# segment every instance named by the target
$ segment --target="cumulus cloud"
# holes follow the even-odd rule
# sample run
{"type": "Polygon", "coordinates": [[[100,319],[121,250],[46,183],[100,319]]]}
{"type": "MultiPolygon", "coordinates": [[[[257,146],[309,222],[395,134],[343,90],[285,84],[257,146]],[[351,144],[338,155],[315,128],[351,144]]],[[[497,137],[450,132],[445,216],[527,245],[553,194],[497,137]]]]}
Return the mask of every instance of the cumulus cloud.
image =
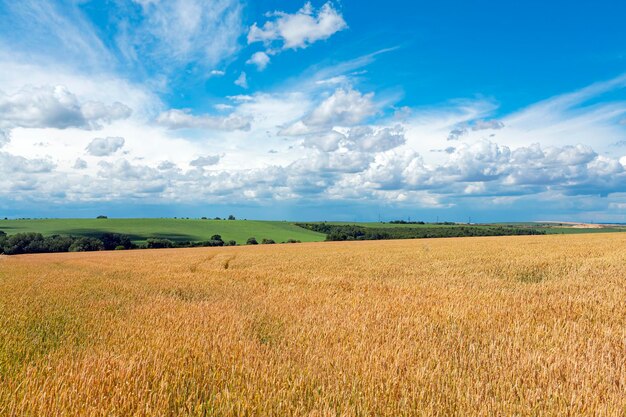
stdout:
{"type": "Polygon", "coordinates": [[[300,10],[293,14],[277,11],[268,15],[271,18],[260,27],[255,23],[249,30],[247,38],[249,44],[257,42],[262,42],[269,47],[275,42],[280,43],[279,47],[283,49],[291,49],[304,48],[318,41],[326,39],[338,32],[347,28],[347,24],[340,13],[329,3],[324,4],[317,12],[308,1],[300,10]]]}
{"type": "Polygon", "coordinates": [[[241,72],[239,76],[234,82],[234,84],[247,90],[248,86],[247,76],[245,72],[241,72]]]}
{"type": "Polygon", "coordinates": [[[304,147],[313,148],[326,152],[337,151],[343,142],[344,143],[347,139],[345,135],[334,130],[331,130],[326,132],[322,132],[318,134],[314,134],[306,136],[303,142],[304,147]]]}
{"type": "Polygon", "coordinates": [[[283,136],[301,136],[310,133],[310,129],[302,120],[298,120],[298,121],[283,127],[278,130],[278,135],[283,136]]]}
{"type": "Polygon", "coordinates": [[[94,138],[89,144],[86,149],[86,150],[90,155],[100,157],[109,156],[113,154],[123,147],[125,142],[124,138],[120,137],[107,137],[105,138],[94,138]]]}
{"type": "Polygon", "coordinates": [[[131,114],[131,109],[122,103],[116,102],[109,105],[95,101],[82,102],[64,86],[25,86],[15,93],[10,95],[0,92],[0,127],[7,129],[18,127],[31,128],[52,128],[63,129],[73,127],[85,129],[100,129],[102,125],[116,120],[128,118],[131,114]]]}
{"type": "Polygon", "coordinates": [[[349,132],[348,139],[350,140],[349,147],[358,149],[367,152],[383,152],[397,147],[403,145],[406,141],[404,134],[404,129],[399,124],[391,128],[388,127],[376,130],[368,126],[363,126],[352,128],[349,132]]]}
{"type": "Polygon", "coordinates": [[[170,161],[162,161],[158,164],[157,169],[160,170],[165,171],[178,168],[177,167],[176,164],[170,161]]]}
{"type": "MultiPolygon", "coordinates": [[[[300,159],[292,163],[289,167],[289,171],[297,173],[302,177],[309,177],[314,178],[320,176],[325,176],[327,181],[334,178],[327,175],[330,174],[339,174],[358,173],[366,169],[373,160],[373,156],[367,153],[346,151],[334,152],[323,152],[318,150],[308,154],[306,158],[300,159]]],[[[331,181],[328,185],[332,185],[331,181]]]]}
{"type": "Polygon", "coordinates": [[[218,164],[222,157],[221,155],[208,155],[206,156],[202,156],[195,159],[190,162],[190,166],[201,168],[203,167],[210,166],[218,164]]]}
{"type": "Polygon", "coordinates": [[[403,145],[406,141],[403,128],[399,125],[390,128],[388,127],[376,129],[369,126],[359,126],[349,129],[345,134],[332,130],[306,135],[303,141],[304,147],[314,148],[326,152],[336,151],[341,148],[350,151],[373,153],[383,152],[397,147],[403,145]]]}
{"type": "Polygon", "coordinates": [[[11,154],[4,152],[0,152],[0,172],[7,173],[16,173],[33,174],[50,173],[56,166],[56,164],[46,159],[28,159],[21,156],[11,154]]]}
{"type": "MultiPolygon", "coordinates": [[[[287,165],[270,165],[258,169],[218,170],[193,169],[185,172],[177,169],[173,163],[165,162],[154,168],[144,163],[133,164],[124,159],[111,162],[100,162],[98,175],[85,184],[80,198],[105,198],[98,194],[100,190],[110,198],[111,181],[119,181],[120,187],[116,187],[116,196],[159,195],[167,191],[167,198],[187,201],[192,195],[195,199],[211,196],[217,200],[234,201],[257,199],[273,200],[311,197],[331,199],[345,199],[382,198],[391,201],[411,201],[417,204],[436,205],[448,204],[461,196],[531,196],[548,192],[574,196],[589,195],[607,195],[626,192],[626,170],[617,159],[599,155],[590,148],[582,145],[544,148],[538,145],[513,148],[486,140],[471,144],[461,144],[439,163],[425,162],[421,155],[414,151],[393,148],[383,152],[365,151],[371,145],[364,145],[363,149],[347,146],[358,138],[374,136],[400,135],[401,131],[395,127],[376,130],[348,133],[326,142],[318,142],[305,155],[287,165]]],[[[49,160],[31,160],[0,153],[0,170],[39,173],[48,172],[55,167],[49,160]]],[[[222,155],[204,155],[190,162],[191,167],[201,168],[215,165],[220,162],[222,155]]],[[[18,187],[36,187],[35,183],[24,176],[18,187]]],[[[389,147],[376,145],[374,149],[381,150],[389,147]]],[[[391,143],[401,143],[397,137],[391,143]]],[[[74,189],[69,194],[77,195],[74,189]]]]}
{"type": "Polygon", "coordinates": [[[253,54],[249,60],[245,63],[256,65],[258,70],[262,71],[266,68],[270,61],[270,57],[264,52],[260,51],[253,54]]]}
{"type": "Polygon", "coordinates": [[[158,170],[144,165],[133,165],[125,159],[121,159],[111,163],[102,161],[99,164],[98,181],[93,186],[115,183],[124,185],[116,188],[116,198],[127,196],[142,197],[157,196],[165,191],[170,182],[165,178],[161,174],[158,170]]]}
{"type": "Polygon", "coordinates": [[[373,102],[373,93],[364,94],[352,89],[346,90],[341,88],[336,90],[333,94],[322,102],[304,121],[307,125],[314,126],[329,126],[334,125],[351,126],[359,123],[376,112],[376,108],[373,102]]]}
{"type": "Polygon", "coordinates": [[[314,133],[338,126],[350,127],[360,123],[377,112],[377,108],[373,100],[373,93],[363,94],[358,91],[351,89],[338,88],[330,96],[326,98],[302,119],[285,126],[280,129],[278,134],[282,136],[299,136],[314,133]]]}
{"type": "Polygon", "coordinates": [[[86,169],[88,165],[86,161],[80,158],[77,158],[73,166],[74,169],[79,170],[86,169]]]}
{"type": "Polygon", "coordinates": [[[246,118],[233,114],[226,116],[216,116],[202,115],[198,116],[191,114],[190,110],[186,109],[181,110],[177,109],[173,109],[162,113],[157,118],[157,123],[170,129],[210,129],[228,131],[241,130],[246,131],[250,130],[250,121],[246,118]]]}
{"type": "Polygon", "coordinates": [[[381,156],[362,176],[360,180],[363,184],[372,183],[379,187],[389,189],[428,190],[434,193],[455,195],[469,192],[476,194],[479,190],[486,195],[522,195],[557,190],[561,192],[576,195],[605,195],[625,188],[619,183],[626,178],[624,168],[617,160],[598,155],[591,148],[582,145],[542,148],[539,144],[514,149],[486,140],[469,145],[463,144],[449,154],[448,158],[440,164],[425,164],[418,154],[393,154],[389,156],[381,156]]]}
{"type": "Polygon", "coordinates": [[[454,128],[454,129],[450,131],[447,137],[447,140],[450,141],[457,140],[462,136],[466,135],[468,131],[467,130],[466,128],[454,128]]]}

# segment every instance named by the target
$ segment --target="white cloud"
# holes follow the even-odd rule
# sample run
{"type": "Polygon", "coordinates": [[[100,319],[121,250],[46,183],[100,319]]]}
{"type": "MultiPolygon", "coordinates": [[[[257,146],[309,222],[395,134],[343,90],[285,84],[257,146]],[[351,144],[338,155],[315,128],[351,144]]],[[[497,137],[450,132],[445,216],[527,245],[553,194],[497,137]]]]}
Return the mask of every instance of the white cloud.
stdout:
{"type": "Polygon", "coordinates": [[[464,123],[456,127],[450,131],[448,135],[447,140],[459,140],[463,136],[467,135],[471,131],[495,130],[499,130],[505,127],[504,123],[498,120],[489,120],[479,119],[469,123],[464,123]]]}
{"type": "Polygon", "coordinates": [[[318,41],[326,39],[338,32],[347,28],[347,24],[340,13],[329,3],[325,4],[316,12],[309,1],[299,10],[293,14],[277,11],[269,15],[274,20],[268,20],[261,28],[255,23],[249,30],[247,38],[249,43],[262,42],[269,47],[274,42],[279,42],[282,49],[291,49],[304,48],[318,41]]]}
{"type": "Polygon", "coordinates": [[[479,119],[472,124],[471,129],[475,131],[486,130],[498,130],[504,128],[504,123],[498,120],[492,119],[494,120],[487,120],[479,119]]]}
{"type": "Polygon", "coordinates": [[[112,155],[124,146],[125,142],[124,138],[120,137],[108,137],[104,138],[94,138],[89,144],[86,149],[90,155],[99,157],[108,156],[112,155]]]}
{"type": "Polygon", "coordinates": [[[241,130],[246,131],[250,130],[250,121],[243,117],[233,114],[224,117],[220,116],[210,116],[206,115],[198,116],[192,115],[188,109],[183,110],[174,109],[161,113],[157,118],[157,123],[170,129],[182,129],[186,128],[223,130],[226,131],[241,130]]]}
{"type": "Polygon", "coordinates": [[[609,145],[615,142],[615,138],[623,137],[625,127],[618,122],[626,115],[626,103],[603,98],[604,94],[626,88],[626,74],[611,80],[594,84],[574,92],[554,97],[537,103],[503,118],[505,126],[499,134],[506,139],[508,144],[519,146],[527,145],[529,137],[543,145],[564,146],[574,143],[592,143],[598,152],[608,151],[609,145]]]}
{"type": "Polygon", "coordinates": [[[558,148],[543,148],[538,145],[513,149],[488,141],[482,141],[472,145],[463,145],[440,164],[426,164],[421,156],[414,152],[398,152],[379,154],[368,169],[343,178],[336,183],[335,190],[344,187],[349,188],[348,192],[367,193],[373,190],[424,191],[437,195],[456,197],[463,194],[503,196],[510,195],[531,195],[548,192],[576,195],[606,195],[624,190],[622,183],[626,177],[625,169],[617,160],[598,155],[589,148],[581,145],[558,148]]]}
{"type": "Polygon", "coordinates": [[[232,105],[220,103],[215,105],[214,104],[214,108],[220,111],[226,111],[231,110],[235,107],[232,105]]]}
{"type": "Polygon", "coordinates": [[[346,141],[346,136],[334,130],[329,130],[331,131],[306,136],[303,142],[304,146],[311,148],[315,148],[325,152],[329,152],[338,150],[342,143],[346,141]]]}
{"type": "Polygon", "coordinates": [[[177,165],[174,163],[170,161],[162,161],[158,164],[157,169],[164,171],[175,169],[177,168],[177,165]]]}
{"type": "Polygon", "coordinates": [[[357,124],[361,122],[368,117],[374,115],[377,110],[373,102],[373,93],[363,94],[355,90],[346,90],[341,88],[336,90],[333,94],[322,102],[304,121],[308,126],[329,126],[334,125],[349,126],[357,124]]]}
{"type": "Polygon", "coordinates": [[[57,166],[54,162],[44,159],[28,159],[21,156],[11,154],[4,152],[0,152],[0,171],[6,174],[15,173],[36,174],[49,173],[57,166]]]}
{"type": "Polygon", "coordinates": [[[73,166],[74,169],[79,170],[86,169],[88,166],[87,162],[84,160],[80,158],[77,158],[73,166]]]}
{"type": "Polygon", "coordinates": [[[98,174],[102,178],[126,180],[148,180],[158,178],[160,174],[156,170],[152,170],[150,167],[138,165],[133,165],[125,159],[120,159],[113,162],[102,161],[98,163],[100,170],[98,174]]]}
{"type": "Polygon", "coordinates": [[[77,97],[62,85],[36,87],[27,85],[11,95],[0,92],[0,126],[9,129],[17,127],[34,128],[55,128],[62,129],[73,127],[88,129],[100,129],[103,124],[118,120],[127,118],[131,115],[132,111],[129,107],[119,102],[107,104],[95,101],[80,102],[77,97]]]}
{"type": "Polygon", "coordinates": [[[247,76],[245,72],[241,72],[239,76],[234,82],[234,84],[243,88],[246,89],[248,88],[247,76]]]}
{"type": "Polygon", "coordinates": [[[342,126],[347,127],[356,125],[362,122],[367,118],[374,115],[378,110],[376,105],[373,101],[373,93],[365,94],[361,94],[358,90],[338,88],[328,97],[323,100],[307,115],[301,119],[286,126],[281,129],[279,134],[287,136],[294,136],[308,134],[318,132],[336,126],[342,126]]]}
{"type": "Polygon", "coordinates": [[[181,66],[191,62],[208,67],[217,64],[238,50],[237,40],[242,31],[242,6],[238,0],[216,0],[208,2],[201,0],[133,0],[141,6],[143,24],[135,28],[136,25],[126,25],[134,28],[124,37],[120,37],[121,47],[130,51],[129,56],[139,56],[152,59],[165,69],[174,66],[181,66]]]}
{"type": "Polygon", "coordinates": [[[33,61],[55,52],[64,62],[91,69],[102,69],[113,64],[115,59],[98,35],[96,30],[74,2],[43,2],[35,0],[3,1],[3,18],[0,30],[0,37],[8,43],[14,56],[19,56],[23,54],[33,61]]]}
{"type": "Polygon", "coordinates": [[[397,125],[391,128],[388,127],[376,130],[368,126],[361,126],[350,129],[348,136],[350,142],[349,147],[358,149],[367,152],[383,152],[397,147],[403,145],[406,141],[404,134],[404,130],[401,125],[397,125]]]}
{"type": "Polygon", "coordinates": [[[304,146],[318,149],[325,152],[329,152],[336,151],[341,148],[347,151],[354,151],[370,153],[383,152],[395,148],[404,144],[406,140],[404,136],[404,132],[402,127],[398,125],[391,128],[387,127],[379,129],[375,129],[369,126],[360,126],[349,129],[346,134],[341,133],[333,130],[306,135],[303,142],[304,146]]]}
{"type": "Polygon", "coordinates": [[[0,148],[9,143],[11,139],[10,131],[8,129],[4,129],[0,128],[0,148]]]}
{"type": "Polygon", "coordinates": [[[258,70],[262,71],[266,68],[270,61],[270,57],[264,52],[260,51],[255,53],[251,56],[251,58],[245,63],[256,65],[258,70]]]}
{"type": "Polygon", "coordinates": [[[202,167],[211,166],[218,164],[222,157],[221,155],[209,155],[205,156],[199,157],[190,162],[190,166],[202,168],[202,167]]]}
{"type": "MultiPolygon", "coordinates": [[[[402,111],[402,117],[393,118],[393,100],[355,90],[357,69],[373,60],[376,53],[289,80],[270,92],[229,97],[231,102],[216,105],[216,114],[200,114],[187,110],[170,109],[155,94],[169,90],[169,79],[129,80],[141,78],[113,73],[121,66],[101,65],[107,71],[83,71],[83,67],[63,67],[58,56],[45,61],[24,60],[11,48],[0,45],[0,89],[7,92],[0,100],[10,111],[0,111],[3,151],[0,155],[0,172],[12,174],[0,177],[0,200],[33,199],[49,202],[118,201],[141,198],[151,202],[178,202],[225,201],[234,203],[252,199],[272,201],[294,199],[378,201],[436,208],[487,197],[500,201],[548,196],[610,195],[615,207],[624,202],[626,149],[611,147],[624,137],[625,104],[599,95],[620,87],[624,80],[605,83],[549,100],[510,115],[502,115],[491,100],[455,100],[439,105],[402,111]],[[94,151],[110,157],[98,163],[83,154],[89,138],[81,129],[101,129],[102,142],[94,151]],[[452,146],[445,139],[454,128],[462,132],[452,146]],[[23,87],[27,82],[36,85],[67,85],[56,93],[54,87],[23,87]],[[121,147],[106,140],[127,137],[121,147]]],[[[195,41],[212,25],[222,25],[207,14],[206,10],[233,10],[238,7],[235,1],[216,1],[197,14],[197,0],[162,1],[143,0],[141,7],[147,25],[118,42],[129,46],[127,58],[164,67],[162,72],[203,77],[223,77],[224,59],[238,48],[236,44],[205,38],[195,41]],[[205,57],[204,50],[214,46],[214,55],[205,57]]],[[[331,35],[340,15],[330,4],[318,11],[309,5],[293,15],[276,13],[254,34],[265,46],[250,63],[264,69],[272,55],[285,49],[306,47],[331,35]]],[[[238,85],[247,87],[246,73],[228,73],[240,78],[238,85]]],[[[226,33],[235,34],[238,23],[226,33]]],[[[220,99],[203,103],[209,107],[220,99]]]]}
{"type": "Polygon", "coordinates": [[[291,124],[283,127],[279,130],[278,134],[282,136],[301,136],[310,133],[310,129],[301,119],[291,124]]]}
{"type": "Polygon", "coordinates": [[[339,76],[334,76],[329,78],[315,81],[315,84],[323,86],[330,85],[328,86],[341,85],[347,85],[350,83],[350,79],[348,76],[344,75],[337,75],[339,76]]]}

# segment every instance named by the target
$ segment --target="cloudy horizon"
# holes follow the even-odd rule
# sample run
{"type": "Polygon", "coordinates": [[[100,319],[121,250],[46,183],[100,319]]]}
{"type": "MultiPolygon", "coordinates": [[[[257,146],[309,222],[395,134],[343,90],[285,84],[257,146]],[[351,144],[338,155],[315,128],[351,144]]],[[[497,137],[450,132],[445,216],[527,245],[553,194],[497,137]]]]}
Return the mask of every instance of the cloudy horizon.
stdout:
{"type": "Polygon", "coordinates": [[[232,213],[241,218],[307,220],[387,220],[410,217],[416,220],[487,221],[559,220],[593,222],[626,222],[626,51],[622,41],[626,32],[618,17],[625,7],[617,2],[600,2],[597,12],[547,5],[537,17],[535,1],[519,8],[514,22],[505,7],[471,10],[461,4],[443,18],[437,6],[375,2],[367,9],[358,2],[247,2],[243,0],[120,0],[104,4],[90,1],[0,1],[0,62],[0,217],[92,217],[100,213],[117,217],[224,216],[232,213]],[[554,27],[556,16],[568,22],[554,27]]]}

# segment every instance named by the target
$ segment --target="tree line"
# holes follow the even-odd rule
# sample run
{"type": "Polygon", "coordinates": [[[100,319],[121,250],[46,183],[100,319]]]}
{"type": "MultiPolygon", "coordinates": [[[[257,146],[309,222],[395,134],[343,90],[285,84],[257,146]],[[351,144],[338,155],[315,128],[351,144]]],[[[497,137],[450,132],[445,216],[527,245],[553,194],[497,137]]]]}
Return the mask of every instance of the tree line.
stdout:
{"type": "Polygon", "coordinates": [[[406,239],[429,238],[454,237],[489,236],[526,235],[538,235],[545,234],[545,231],[528,228],[496,226],[467,226],[445,227],[404,227],[400,228],[382,227],[367,227],[355,225],[336,225],[325,223],[299,223],[298,226],[317,232],[326,234],[326,241],[367,240],[406,239]]]}
{"type": "MultiPolygon", "coordinates": [[[[147,249],[170,248],[236,246],[237,242],[233,240],[223,240],[220,234],[213,235],[209,240],[199,241],[175,241],[164,238],[148,238],[144,243],[134,244],[128,235],[113,233],[103,233],[94,237],[82,236],[58,235],[45,236],[40,233],[19,233],[10,236],[0,230],[0,254],[11,255],[38,253],[78,252],[110,250],[147,249]]],[[[259,243],[255,237],[250,237],[245,244],[254,245],[259,243]]],[[[260,244],[275,244],[275,240],[263,238],[260,244]]],[[[300,243],[300,240],[290,239],[282,243],[300,243]]]]}

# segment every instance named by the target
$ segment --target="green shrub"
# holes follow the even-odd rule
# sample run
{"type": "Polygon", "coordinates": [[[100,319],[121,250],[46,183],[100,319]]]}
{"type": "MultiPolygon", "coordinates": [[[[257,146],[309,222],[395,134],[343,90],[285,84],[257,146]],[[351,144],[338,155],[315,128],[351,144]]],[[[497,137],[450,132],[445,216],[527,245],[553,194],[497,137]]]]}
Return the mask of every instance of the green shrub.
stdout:
{"type": "Polygon", "coordinates": [[[48,237],[44,238],[44,246],[47,252],[55,252],[53,253],[62,252],[67,252],[76,239],[70,236],[53,235],[48,237]]]}
{"type": "Polygon", "coordinates": [[[146,248],[153,248],[151,249],[160,248],[170,248],[174,247],[174,242],[168,239],[154,238],[149,238],[146,242],[146,248]]]}
{"type": "Polygon", "coordinates": [[[74,252],[97,251],[104,250],[104,245],[99,239],[87,237],[80,237],[75,240],[68,249],[69,252],[74,252]]]}
{"type": "Polygon", "coordinates": [[[35,233],[19,233],[7,237],[4,245],[3,252],[8,255],[31,253],[40,253],[46,251],[43,234],[35,233]]]}
{"type": "Polygon", "coordinates": [[[105,233],[101,235],[100,234],[99,238],[102,242],[105,250],[115,250],[118,246],[122,246],[126,249],[132,249],[132,243],[129,236],[124,235],[115,233],[105,233]]]}

